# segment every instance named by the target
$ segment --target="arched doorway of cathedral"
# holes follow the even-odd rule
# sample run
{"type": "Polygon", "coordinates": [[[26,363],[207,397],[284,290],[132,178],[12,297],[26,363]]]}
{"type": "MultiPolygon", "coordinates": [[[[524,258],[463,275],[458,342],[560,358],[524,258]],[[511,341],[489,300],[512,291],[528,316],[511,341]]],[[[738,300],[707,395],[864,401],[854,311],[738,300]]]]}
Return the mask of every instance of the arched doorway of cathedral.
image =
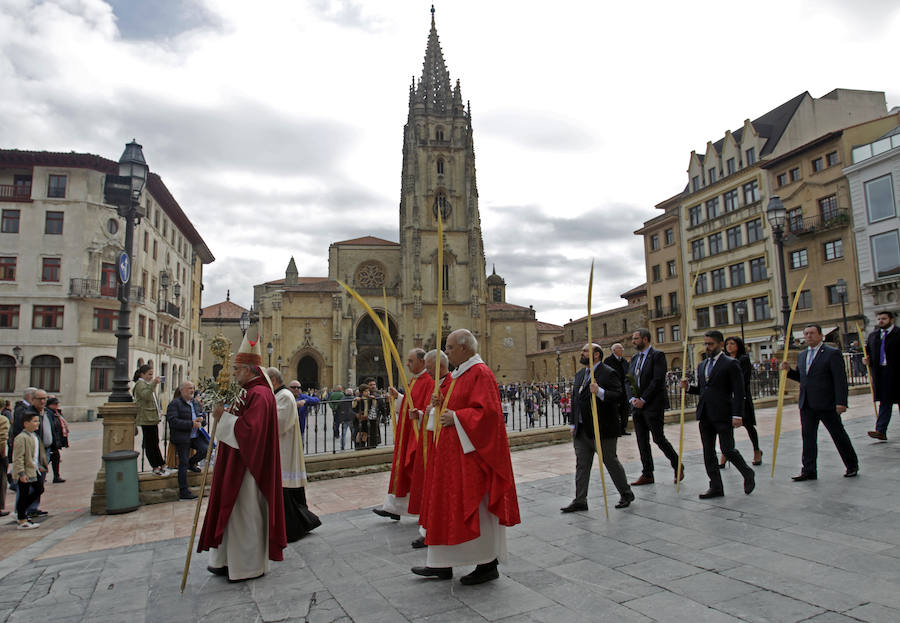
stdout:
{"type": "Polygon", "coordinates": [[[317,361],[311,355],[306,355],[300,359],[297,365],[297,378],[300,382],[304,392],[308,393],[309,390],[319,388],[319,366],[317,361]]]}
{"type": "MultiPolygon", "coordinates": [[[[355,333],[355,342],[357,353],[356,362],[357,384],[363,383],[370,378],[375,378],[378,388],[385,388],[388,383],[387,372],[385,364],[381,341],[381,334],[370,317],[366,314],[357,325],[355,333]]],[[[406,353],[400,352],[402,346],[397,344],[398,336],[397,326],[392,317],[388,316],[388,327],[391,337],[398,349],[400,356],[404,357],[406,353]]],[[[396,365],[392,361],[393,367],[393,377],[396,385],[399,377],[396,365]]],[[[383,311],[379,311],[379,317],[383,317],[383,311]]]]}

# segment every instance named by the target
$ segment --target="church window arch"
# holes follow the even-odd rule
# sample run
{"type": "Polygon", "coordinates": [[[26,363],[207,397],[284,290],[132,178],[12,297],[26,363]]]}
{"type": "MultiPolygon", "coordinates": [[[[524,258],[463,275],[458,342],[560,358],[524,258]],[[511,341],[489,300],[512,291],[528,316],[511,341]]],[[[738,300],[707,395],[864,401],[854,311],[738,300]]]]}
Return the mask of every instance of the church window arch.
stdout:
{"type": "Polygon", "coordinates": [[[380,288],[385,285],[386,271],[384,267],[380,262],[370,261],[361,264],[358,269],[354,280],[357,286],[367,288],[380,288]]]}
{"type": "Polygon", "coordinates": [[[444,141],[445,139],[444,129],[442,126],[438,126],[435,130],[435,136],[436,140],[440,141],[444,141]]]}
{"type": "Polygon", "coordinates": [[[500,288],[496,286],[493,290],[492,294],[493,298],[493,302],[498,302],[496,303],[502,302],[502,293],[500,288]]]}
{"type": "Polygon", "coordinates": [[[442,218],[446,226],[448,220],[452,211],[452,207],[445,190],[441,189],[436,191],[433,207],[433,214],[436,222],[438,211],[440,209],[442,218]]]}
{"type": "Polygon", "coordinates": [[[436,163],[436,168],[438,176],[439,175],[443,175],[444,173],[444,162],[443,158],[439,158],[436,163]]]}

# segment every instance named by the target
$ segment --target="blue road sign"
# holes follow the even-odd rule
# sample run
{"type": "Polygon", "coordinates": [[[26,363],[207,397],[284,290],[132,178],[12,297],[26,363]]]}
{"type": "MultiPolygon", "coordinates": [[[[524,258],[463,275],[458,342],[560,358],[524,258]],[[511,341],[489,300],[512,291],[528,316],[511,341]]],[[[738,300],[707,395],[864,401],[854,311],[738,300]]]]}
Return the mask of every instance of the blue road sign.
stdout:
{"type": "Polygon", "coordinates": [[[127,284],[130,278],[131,269],[130,256],[124,251],[119,254],[117,262],[118,272],[120,283],[127,284]]]}

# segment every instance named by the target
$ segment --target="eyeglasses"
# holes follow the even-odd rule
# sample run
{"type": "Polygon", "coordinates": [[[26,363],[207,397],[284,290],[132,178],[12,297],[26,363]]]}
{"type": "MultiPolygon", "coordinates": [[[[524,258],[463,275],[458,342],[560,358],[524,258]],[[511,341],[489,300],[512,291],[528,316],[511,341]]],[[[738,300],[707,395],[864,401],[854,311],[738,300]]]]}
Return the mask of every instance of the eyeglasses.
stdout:
{"type": "Polygon", "coordinates": [[[290,389],[300,390],[302,388],[299,386],[289,386],[289,390],[290,389]]]}

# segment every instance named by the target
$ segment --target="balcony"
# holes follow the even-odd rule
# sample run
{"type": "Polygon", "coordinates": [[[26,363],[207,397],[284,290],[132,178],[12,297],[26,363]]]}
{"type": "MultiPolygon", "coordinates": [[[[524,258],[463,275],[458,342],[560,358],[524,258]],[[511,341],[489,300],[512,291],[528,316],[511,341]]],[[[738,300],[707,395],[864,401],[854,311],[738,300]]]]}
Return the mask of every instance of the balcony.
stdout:
{"type": "Polygon", "coordinates": [[[31,184],[0,184],[0,201],[28,202],[31,201],[31,184]]]}
{"type": "Polygon", "coordinates": [[[796,237],[808,235],[837,228],[846,227],[851,224],[851,218],[848,208],[834,210],[826,215],[818,215],[801,219],[797,218],[787,219],[787,234],[796,237]]]}
{"type": "Polygon", "coordinates": [[[180,311],[179,307],[175,304],[171,302],[166,302],[160,301],[158,305],[157,311],[161,313],[165,313],[172,317],[176,319],[180,317],[180,311]]]}
{"type": "MultiPolygon", "coordinates": [[[[117,287],[110,286],[100,280],[81,278],[72,278],[70,281],[69,296],[73,298],[92,299],[117,299],[117,287]]],[[[146,297],[144,288],[137,286],[131,286],[130,295],[130,303],[144,303],[146,297]]]]}
{"type": "Polygon", "coordinates": [[[649,314],[650,319],[660,319],[680,315],[680,305],[674,305],[676,306],[669,307],[650,309],[649,314]]]}

